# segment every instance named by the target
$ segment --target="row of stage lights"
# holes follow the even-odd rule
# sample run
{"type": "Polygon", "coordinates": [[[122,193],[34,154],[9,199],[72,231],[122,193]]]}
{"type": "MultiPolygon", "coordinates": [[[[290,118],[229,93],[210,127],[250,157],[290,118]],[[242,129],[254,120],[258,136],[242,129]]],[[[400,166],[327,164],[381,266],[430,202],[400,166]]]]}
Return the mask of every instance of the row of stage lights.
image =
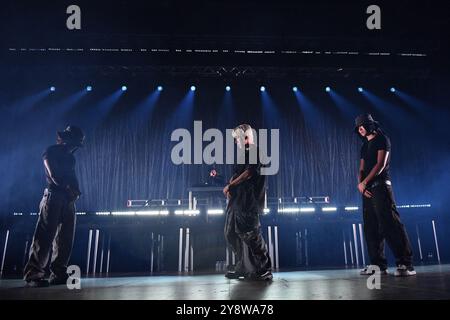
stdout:
{"type": "MultiPolygon", "coordinates": [[[[100,216],[129,216],[127,217],[136,216],[167,216],[171,213],[166,208],[161,210],[151,210],[129,211],[111,211],[95,212],[95,215],[100,216]]],[[[317,210],[326,213],[332,213],[343,209],[333,206],[316,207],[310,206],[306,206],[302,207],[286,207],[277,209],[277,213],[284,214],[309,213],[315,213],[317,210]]],[[[197,216],[202,212],[198,209],[177,209],[173,212],[175,216],[197,216]]],[[[410,205],[400,205],[396,207],[402,209],[417,208],[431,208],[431,204],[412,204],[410,205]]],[[[223,209],[217,208],[215,209],[207,209],[206,211],[207,215],[223,215],[226,211],[223,209]]],[[[357,206],[347,206],[343,208],[345,212],[356,212],[361,209],[357,206]]],[[[264,215],[268,214],[271,212],[270,208],[265,208],[263,211],[264,215]]],[[[86,212],[77,212],[76,215],[86,215],[86,212]]],[[[22,216],[22,213],[14,213],[14,216],[22,216]]],[[[30,215],[38,215],[38,213],[30,213],[30,215]]]]}
{"type": "MultiPolygon", "coordinates": [[[[299,87],[293,85],[292,90],[293,92],[297,92],[300,91],[299,87]]],[[[91,91],[93,90],[93,87],[89,85],[90,86],[86,86],[86,91],[90,92],[91,91]]],[[[357,91],[361,93],[365,91],[363,87],[359,87],[358,86],[357,91]]],[[[163,91],[163,86],[157,86],[156,90],[160,92],[163,91]]],[[[128,87],[124,85],[120,87],[122,91],[127,91],[128,87]]],[[[228,85],[224,87],[227,92],[231,91],[231,86],[228,85]]],[[[51,93],[56,91],[56,87],[51,85],[50,89],[51,93]]],[[[261,93],[266,91],[266,87],[261,85],[260,89],[261,93]]],[[[330,92],[332,88],[328,86],[324,88],[326,92],[330,92]]],[[[190,88],[191,91],[196,91],[196,86],[192,85],[190,88]]],[[[388,90],[393,93],[397,90],[393,87],[392,87],[388,90]]]]}

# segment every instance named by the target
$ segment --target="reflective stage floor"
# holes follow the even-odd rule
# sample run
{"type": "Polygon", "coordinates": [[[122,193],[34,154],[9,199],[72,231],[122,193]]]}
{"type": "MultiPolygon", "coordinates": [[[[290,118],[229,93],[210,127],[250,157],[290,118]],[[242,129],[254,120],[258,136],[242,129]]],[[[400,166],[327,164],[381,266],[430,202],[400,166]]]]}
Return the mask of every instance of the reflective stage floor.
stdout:
{"type": "Polygon", "coordinates": [[[367,277],[360,276],[357,269],[320,270],[314,271],[275,272],[273,281],[268,283],[226,279],[222,274],[206,275],[188,275],[142,276],[99,278],[81,278],[81,289],[70,290],[64,285],[42,288],[24,288],[24,281],[15,279],[0,279],[0,300],[13,299],[99,299],[176,300],[239,300],[243,299],[258,300],[361,300],[418,299],[450,299],[450,265],[435,265],[433,266],[416,266],[417,276],[405,278],[397,278],[393,276],[394,269],[390,268],[391,276],[381,276],[380,289],[367,289],[367,277]]]}

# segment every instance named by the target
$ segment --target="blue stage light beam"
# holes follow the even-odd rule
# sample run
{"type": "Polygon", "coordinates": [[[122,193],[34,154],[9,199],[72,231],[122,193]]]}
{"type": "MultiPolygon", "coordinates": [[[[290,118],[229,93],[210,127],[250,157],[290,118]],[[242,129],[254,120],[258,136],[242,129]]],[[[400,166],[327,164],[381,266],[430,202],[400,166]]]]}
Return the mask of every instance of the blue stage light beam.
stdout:
{"type": "Polygon", "coordinates": [[[162,90],[159,90],[159,87],[141,102],[138,105],[133,112],[133,113],[137,118],[140,122],[141,120],[143,124],[148,123],[152,116],[154,110],[156,106],[158,100],[161,94],[162,90]]]}
{"type": "Polygon", "coordinates": [[[298,104],[301,110],[305,117],[306,122],[312,126],[315,127],[315,125],[321,121],[322,117],[320,110],[319,111],[318,106],[313,103],[301,90],[298,91],[294,93],[298,104]]]}
{"type": "Polygon", "coordinates": [[[366,89],[362,92],[362,96],[364,96],[374,108],[382,114],[389,114],[389,120],[398,125],[397,119],[402,119],[402,123],[405,127],[412,126],[413,119],[412,119],[410,114],[404,110],[399,106],[379,97],[373,93],[366,89]]]}
{"type": "Polygon", "coordinates": [[[93,120],[94,123],[103,121],[113,109],[116,104],[123,95],[125,91],[120,88],[114,92],[101,100],[97,105],[95,105],[88,111],[89,115],[88,117],[93,120]]]}
{"type": "Polygon", "coordinates": [[[43,90],[24,97],[12,103],[10,110],[15,113],[20,114],[27,112],[33,109],[37,104],[41,102],[46,98],[50,96],[51,92],[48,88],[43,90]]]}
{"type": "Polygon", "coordinates": [[[332,100],[337,107],[346,118],[350,118],[352,119],[358,115],[358,114],[363,112],[363,109],[358,107],[350,101],[334,90],[333,90],[331,91],[330,91],[329,95],[332,100]]]}
{"type": "Polygon", "coordinates": [[[263,121],[268,127],[272,127],[273,125],[277,123],[277,122],[281,117],[280,113],[276,104],[271,97],[268,91],[266,90],[261,90],[260,94],[262,107],[263,109],[263,121]]]}

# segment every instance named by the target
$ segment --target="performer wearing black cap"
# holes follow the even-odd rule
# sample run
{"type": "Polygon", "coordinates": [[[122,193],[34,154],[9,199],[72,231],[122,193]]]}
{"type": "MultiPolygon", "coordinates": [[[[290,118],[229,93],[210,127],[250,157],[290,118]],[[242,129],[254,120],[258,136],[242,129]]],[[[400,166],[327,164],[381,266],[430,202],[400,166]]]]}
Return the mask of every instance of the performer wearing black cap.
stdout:
{"type": "Polygon", "coordinates": [[[84,135],[80,128],[73,126],[69,126],[62,132],[57,132],[57,144],[47,148],[43,155],[43,160],[48,187],[44,190],[44,194],[39,207],[40,212],[31,247],[29,260],[24,269],[24,279],[29,287],[44,287],[50,284],[66,284],[68,276],[66,272],[72,249],[75,229],[75,202],[81,194],[75,171],[75,158],[73,154],[78,148],[83,146],[84,140],[84,135]],[[45,268],[48,262],[52,243],[53,250],[50,267],[51,273],[49,281],[45,280],[45,268]]]}
{"type": "MultiPolygon", "coordinates": [[[[358,177],[358,190],[363,196],[363,209],[364,231],[371,264],[379,267],[382,274],[387,274],[387,261],[385,257],[384,245],[385,239],[396,258],[397,269],[394,276],[410,276],[416,274],[412,262],[412,249],[404,226],[401,221],[395,204],[390,175],[390,161],[391,145],[390,140],[379,127],[379,125],[370,114],[364,114],[357,117],[355,121],[355,132],[360,135],[364,142],[361,149],[360,166],[358,177]]],[[[361,271],[361,275],[370,275],[369,266],[361,271]]]]}
{"type": "Polygon", "coordinates": [[[270,281],[273,277],[271,271],[271,261],[261,232],[259,216],[263,209],[264,200],[265,176],[260,173],[262,166],[260,161],[257,147],[254,143],[253,132],[249,124],[242,124],[233,130],[233,136],[239,148],[244,151],[241,155],[240,161],[234,167],[234,174],[229,183],[223,191],[229,200],[227,208],[226,219],[224,231],[225,237],[236,256],[236,266],[229,266],[228,271],[225,276],[230,279],[235,279],[244,278],[252,280],[257,280],[270,281]],[[254,158],[252,162],[252,155],[256,155],[254,158]]]}

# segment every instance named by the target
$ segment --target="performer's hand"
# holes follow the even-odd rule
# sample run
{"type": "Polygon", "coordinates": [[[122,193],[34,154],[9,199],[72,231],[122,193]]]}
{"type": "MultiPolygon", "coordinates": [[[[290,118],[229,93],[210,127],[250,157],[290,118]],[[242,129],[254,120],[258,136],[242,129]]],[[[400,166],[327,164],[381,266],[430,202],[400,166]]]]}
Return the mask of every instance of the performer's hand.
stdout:
{"type": "Polygon", "coordinates": [[[224,195],[228,198],[229,196],[229,185],[226,185],[223,190],[224,195]]]}
{"type": "Polygon", "coordinates": [[[372,193],[370,191],[366,190],[365,190],[363,194],[364,194],[364,196],[368,198],[372,198],[372,193]]]}
{"type": "Polygon", "coordinates": [[[364,192],[366,189],[366,184],[362,182],[360,183],[359,183],[357,187],[360,193],[363,194],[364,194],[364,192]]]}

